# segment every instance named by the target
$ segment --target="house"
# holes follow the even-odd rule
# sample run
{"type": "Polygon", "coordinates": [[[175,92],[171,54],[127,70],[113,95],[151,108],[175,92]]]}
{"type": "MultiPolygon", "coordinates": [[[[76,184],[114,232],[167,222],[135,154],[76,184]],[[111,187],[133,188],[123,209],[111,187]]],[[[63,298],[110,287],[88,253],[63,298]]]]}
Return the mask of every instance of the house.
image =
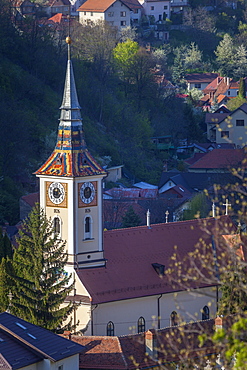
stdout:
{"type": "Polygon", "coordinates": [[[138,362],[138,369],[150,369],[154,368],[159,369],[174,369],[175,364],[178,366],[184,360],[190,358],[194,365],[206,364],[208,359],[215,359],[216,349],[214,344],[208,339],[201,347],[198,336],[202,333],[209,338],[213,335],[217,327],[215,324],[217,319],[206,319],[192,323],[169,327],[158,330],[153,329],[135,334],[131,334],[127,336],[81,336],[71,335],[70,339],[75,342],[81,344],[84,348],[80,355],[80,360],[79,369],[101,369],[108,370],[117,369],[122,370],[135,369],[138,362]]]}
{"type": "Polygon", "coordinates": [[[54,370],[52,369],[64,370],[79,369],[79,353],[85,348],[77,343],[71,341],[38,326],[32,324],[6,312],[4,312],[0,314],[0,342],[1,346],[0,361],[0,365],[1,369],[16,369],[28,370],[32,369],[47,370],[54,370]]]}
{"type": "Polygon", "coordinates": [[[144,9],[145,15],[150,18],[151,16],[155,22],[159,22],[167,20],[166,19],[166,18],[170,19],[171,10],[170,7],[170,0],[139,0],[142,5],[144,9]]]}
{"type": "Polygon", "coordinates": [[[174,13],[178,13],[182,12],[187,8],[185,7],[189,6],[189,0],[171,0],[171,11],[174,13]]]}
{"type": "Polygon", "coordinates": [[[225,113],[207,113],[205,118],[207,125],[207,137],[210,141],[218,144],[229,143],[234,144],[237,148],[241,148],[245,146],[247,142],[247,104],[245,103],[235,110],[231,112],[225,113]]]}
{"type": "Polygon", "coordinates": [[[210,83],[216,79],[219,75],[218,73],[192,73],[186,75],[185,80],[187,84],[187,90],[191,90],[194,88],[198,89],[202,91],[206,88],[209,84],[210,83]]]}
{"type": "Polygon", "coordinates": [[[79,15],[79,22],[83,24],[87,24],[89,22],[106,21],[113,26],[120,28],[124,27],[129,26],[133,23],[138,23],[141,16],[142,7],[137,0],[127,0],[129,1],[121,0],[88,0],[78,8],[79,15]]]}
{"type": "Polygon", "coordinates": [[[50,18],[58,13],[62,13],[62,15],[68,15],[70,14],[70,10],[71,4],[69,0],[49,0],[45,7],[46,12],[50,18]]]}
{"type": "MultiPolygon", "coordinates": [[[[235,81],[231,78],[227,77],[223,77],[217,76],[214,80],[207,85],[203,90],[204,96],[205,94],[204,100],[207,98],[209,106],[216,102],[219,104],[225,104],[228,100],[237,96],[238,94],[240,81],[235,81]]],[[[247,87],[247,82],[245,78],[245,83],[247,87]]]]}
{"type": "Polygon", "coordinates": [[[110,167],[106,169],[108,174],[105,180],[107,182],[115,182],[119,181],[122,177],[122,171],[123,165],[118,165],[120,166],[116,166],[110,167]]]}
{"type": "MultiPolygon", "coordinates": [[[[240,168],[238,167],[245,168],[246,166],[244,160],[246,156],[246,149],[224,149],[218,148],[205,154],[205,155],[190,166],[188,170],[189,172],[204,173],[223,173],[230,174],[231,168],[240,168]]],[[[230,181],[230,175],[229,178],[230,181]]]]}

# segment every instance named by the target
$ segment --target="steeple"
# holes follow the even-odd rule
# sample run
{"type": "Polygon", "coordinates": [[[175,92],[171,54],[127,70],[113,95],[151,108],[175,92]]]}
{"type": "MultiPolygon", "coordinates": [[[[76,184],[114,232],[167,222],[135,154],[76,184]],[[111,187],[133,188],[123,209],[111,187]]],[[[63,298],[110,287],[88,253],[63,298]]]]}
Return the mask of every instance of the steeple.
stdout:
{"type": "Polygon", "coordinates": [[[66,74],[64,90],[62,104],[60,108],[61,112],[58,130],[57,142],[54,151],[44,164],[36,171],[36,175],[52,175],[57,176],[80,177],[94,175],[107,174],[95,160],[88,150],[85,142],[80,107],[78,100],[72,64],[70,57],[70,45],[71,41],[70,37],[66,37],[66,41],[68,45],[68,57],[66,74]]]}

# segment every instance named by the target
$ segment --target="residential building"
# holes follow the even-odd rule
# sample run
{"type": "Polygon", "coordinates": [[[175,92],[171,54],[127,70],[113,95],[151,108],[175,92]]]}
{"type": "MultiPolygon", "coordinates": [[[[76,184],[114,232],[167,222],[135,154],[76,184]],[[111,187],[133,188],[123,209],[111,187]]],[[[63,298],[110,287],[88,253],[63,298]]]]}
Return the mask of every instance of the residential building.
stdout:
{"type": "Polygon", "coordinates": [[[62,15],[68,15],[70,14],[70,10],[71,4],[69,0],[49,0],[49,1],[45,7],[47,13],[49,17],[51,17],[58,13],[62,13],[62,15]]]}
{"type": "MultiPolygon", "coordinates": [[[[66,300],[82,302],[73,318],[75,324],[79,318],[80,323],[79,330],[91,335],[121,335],[128,334],[131,327],[134,332],[143,331],[152,327],[161,328],[177,322],[177,315],[189,322],[194,315],[200,315],[202,308],[208,305],[208,296],[212,297],[209,317],[215,317],[218,297],[215,287],[195,279],[190,286],[193,290],[193,296],[185,288],[169,282],[166,272],[174,252],[175,244],[181,258],[194,250],[195,245],[202,240],[205,245],[211,245],[213,235],[217,240],[217,248],[227,248],[225,239],[219,234],[219,228],[224,225],[224,235],[235,234],[235,227],[227,217],[178,222],[155,224],[123,229],[103,231],[103,194],[102,183],[107,174],[90,153],[85,141],[79,102],[77,96],[71,59],[68,59],[65,84],[60,116],[57,141],[55,148],[49,157],[35,173],[40,180],[40,204],[48,218],[55,224],[61,239],[66,241],[67,252],[69,256],[66,271],[75,282],[75,290],[66,300]],[[208,229],[208,233],[203,232],[202,225],[208,229]]],[[[211,248],[208,258],[215,256],[211,248]]],[[[70,38],[66,39],[70,50],[70,38]]],[[[171,273],[169,279],[176,278],[171,273]]],[[[149,188],[149,192],[158,190],[149,188]]],[[[136,191],[142,192],[143,188],[136,191]]]]}
{"type": "Polygon", "coordinates": [[[178,13],[183,12],[186,7],[189,6],[189,0],[171,0],[171,11],[174,13],[178,13]]]}
{"type": "Polygon", "coordinates": [[[245,103],[235,110],[231,112],[225,113],[206,113],[207,133],[207,138],[212,142],[219,144],[228,143],[232,143],[238,148],[244,147],[247,143],[247,104],[245,103]]]}
{"type": "Polygon", "coordinates": [[[0,342],[1,346],[0,361],[0,365],[1,369],[42,370],[75,370],[79,369],[79,353],[85,348],[77,343],[71,341],[40,327],[23,320],[6,312],[0,313],[0,342]]]}
{"type": "Polygon", "coordinates": [[[187,89],[190,90],[194,88],[195,88],[202,91],[203,90],[213,81],[220,75],[217,73],[192,73],[186,75],[185,80],[187,84],[187,89]]]}
{"type": "Polygon", "coordinates": [[[161,21],[165,21],[166,18],[170,18],[171,11],[170,6],[170,0],[139,0],[142,5],[144,9],[145,15],[148,17],[153,17],[154,21],[156,22],[161,21]]]}
{"type": "Polygon", "coordinates": [[[142,7],[137,0],[88,0],[78,8],[79,15],[79,19],[80,23],[84,24],[91,23],[90,22],[94,23],[98,21],[106,21],[113,26],[120,28],[129,26],[138,22],[141,16],[142,7]]]}

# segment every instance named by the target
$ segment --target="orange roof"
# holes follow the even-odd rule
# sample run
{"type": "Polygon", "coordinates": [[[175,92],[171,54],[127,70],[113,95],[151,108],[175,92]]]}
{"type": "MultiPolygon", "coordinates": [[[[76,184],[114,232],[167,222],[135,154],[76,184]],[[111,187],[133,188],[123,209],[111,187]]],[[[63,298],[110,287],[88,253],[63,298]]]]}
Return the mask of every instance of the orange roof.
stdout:
{"type": "MultiPolygon", "coordinates": [[[[117,1],[115,0],[88,0],[83,4],[81,5],[77,11],[92,11],[96,12],[103,13],[113,4],[117,1]]],[[[126,2],[120,0],[121,2],[129,8],[131,7],[125,3],[126,2]]]]}
{"type": "Polygon", "coordinates": [[[59,23],[60,25],[62,18],[63,13],[62,15],[62,13],[58,13],[56,14],[47,20],[50,21],[51,21],[55,23],[59,23]]]}

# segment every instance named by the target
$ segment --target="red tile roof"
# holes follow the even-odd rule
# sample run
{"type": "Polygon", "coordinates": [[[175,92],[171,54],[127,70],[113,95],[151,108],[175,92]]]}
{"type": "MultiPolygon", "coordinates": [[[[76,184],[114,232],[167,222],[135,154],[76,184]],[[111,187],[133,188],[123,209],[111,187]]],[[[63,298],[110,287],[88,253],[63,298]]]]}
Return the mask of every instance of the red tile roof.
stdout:
{"type": "MultiPolygon", "coordinates": [[[[246,156],[245,149],[223,149],[219,148],[221,149],[215,149],[210,152],[207,153],[200,159],[197,162],[190,166],[190,169],[225,169],[240,166],[242,162],[246,156]]],[[[244,166],[246,167],[246,163],[244,166]]]]}
{"type": "Polygon", "coordinates": [[[37,193],[31,193],[27,195],[21,197],[21,201],[22,200],[32,207],[34,207],[36,202],[37,204],[39,201],[39,192],[35,192],[37,193]]]}
{"type": "Polygon", "coordinates": [[[118,370],[137,369],[137,363],[139,369],[158,366],[160,369],[160,363],[165,364],[173,362],[180,362],[186,357],[197,358],[202,356],[211,355],[216,353],[216,348],[210,340],[206,340],[202,347],[198,339],[198,335],[203,333],[211,337],[214,332],[215,320],[211,319],[187,324],[174,327],[169,327],[158,330],[151,329],[148,333],[155,338],[155,351],[158,350],[157,359],[148,355],[145,343],[145,333],[117,337],[95,336],[72,336],[71,340],[83,345],[85,349],[80,353],[79,369],[120,369],[118,370]]]}
{"type": "MultiPolygon", "coordinates": [[[[104,13],[110,6],[116,2],[116,0],[87,0],[86,2],[79,7],[77,11],[84,11],[104,13]]],[[[130,9],[131,9],[130,4],[129,6],[127,2],[119,0],[130,9]]]]}
{"type": "Polygon", "coordinates": [[[211,233],[218,223],[229,222],[229,232],[224,232],[224,234],[231,234],[235,229],[228,218],[223,217],[219,220],[212,218],[201,220],[196,220],[150,225],[152,227],[142,226],[125,229],[112,230],[104,232],[104,241],[105,257],[107,261],[106,267],[94,269],[83,269],[77,271],[79,277],[92,297],[93,304],[147,296],[163,293],[168,293],[177,290],[169,284],[166,279],[161,279],[154,270],[152,263],[159,263],[168,267],[169,261],[174,251],[174,246],[177,245],[181,258],[194,249],[194,247],[201,237],[207,243],[211,243],[211,235],[202,230],[202,224],[206,222],[207,228],[211,233]]]}

